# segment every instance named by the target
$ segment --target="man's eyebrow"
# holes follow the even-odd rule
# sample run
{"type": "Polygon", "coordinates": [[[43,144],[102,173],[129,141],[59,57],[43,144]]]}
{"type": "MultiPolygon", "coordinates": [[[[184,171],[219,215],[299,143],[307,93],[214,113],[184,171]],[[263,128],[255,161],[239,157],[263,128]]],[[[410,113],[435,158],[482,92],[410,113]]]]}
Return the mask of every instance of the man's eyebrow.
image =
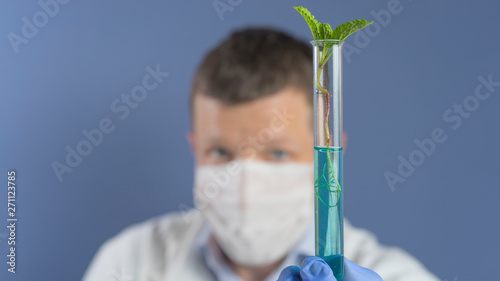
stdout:
{"type": "Polygon", "coordinates": [[[220,136],[206,135],[202,138],[204,138],[204,140],[212,143],[224,143],[224,141],[220,136]]]}
{"type": "Polygon", "coordinates": [[[205,141],[212,142],[220,142],[220,138],[219,137],[207,136],[203,136],[203,138],[205,141]]]}
{"type": "MultiPolygon", "coordinates": [[[[250,137],[254,138],[259,142],[263,144],[274,143],[293,143],[295,142],[296,138],[293,137],[288,135],[279,134],[275,134],[273,133],[271,141],[267,141],[268,136],[261,137],[259,133],[255,133],[257,134],[250,135],[242,140],[242,142],[248,142],[250,137]]],[[[211,143],[218,144],[225,144],[226,142],[221,136],[217,136],[206,134],[203,137],[204,140],[211,143]]]]}
{"type": "Polygon", "coordinates": [[[286,147],[290,148],[299,146],[299,142],[295,138],[288,136],[283,136],[275,138],[273,140],[269,142],[263,143],[263,145],[267,145],[271,147],[276,146],[284,145],[286,147]]]}

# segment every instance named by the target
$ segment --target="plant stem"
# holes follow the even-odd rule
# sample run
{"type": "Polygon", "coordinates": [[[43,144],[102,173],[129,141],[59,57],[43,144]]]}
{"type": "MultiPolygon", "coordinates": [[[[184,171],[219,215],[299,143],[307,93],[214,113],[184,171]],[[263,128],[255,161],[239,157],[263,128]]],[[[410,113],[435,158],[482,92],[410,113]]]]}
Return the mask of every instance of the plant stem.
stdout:
{"type": "MultiPolygon", "coordinates": [[[[329,127],[328,125],[330,109],[330,104],[329,97],[331,96],[327,89],[323,88],[319,80],[324,67],[328,61],[333,52],[332,50],[328,55],[328,48],[324,47],[322,52],[317,73],[316,81],[316,85],[320,92],[325,95],[326,103],[325,127],[327,144],[326,145],[328,162],[328,166],[331,172],[334,182],[337,186],[336,190],[332,190],[330,187],[330,184],[328,184],[328,190],[331,197],[333,192],[336,192],[336,203],[334,206],[325,203],[317,193],[317,195],[324,204],[330,207],[334,207],[338,205],[341,189],[341,187],[335,176],[335,173],[333,167],[333,163],[331,158],[329,149],[331,140],[330,135],[329,127]]],[[[329,177],[329,173],[327,173],[327,177],[329,177]]]]}

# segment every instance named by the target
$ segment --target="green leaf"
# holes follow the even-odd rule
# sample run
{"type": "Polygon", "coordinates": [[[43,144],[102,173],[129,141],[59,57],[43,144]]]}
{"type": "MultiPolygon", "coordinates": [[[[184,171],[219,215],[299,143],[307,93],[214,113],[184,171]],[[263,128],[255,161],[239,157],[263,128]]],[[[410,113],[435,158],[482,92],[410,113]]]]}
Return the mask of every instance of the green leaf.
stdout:
{"type": "MultiPolygon", "coordinates": [[[[321,39],[332,39],[333,33],[333,31],[330,25],[326,23],[321,23],[318,28],[318,37],[321,39]]],[[[333,43],[325,43],[323,47],[326,49],[328,49],[332,47],[333,45],[333,43]]]]}
{"type": "Polygon", "coordinates": [[[303,17],[307,23],[313,35],[313,38],[317,40],[322,38],[318,37],[318,28],[320,24],[309,11],[305,8],[301,6],[297,7],[294,7],[303,17]]]}
{"type": "Polygon", "coordinates": [[[326,23],[320,23],[318,27],[318,37],[321,39],[329,39],[333,35],[333,31],[330,25],[326,23]]]}
{"type": "Polygon", "coordinates": [[[369,22],[363,19],[363,20],[358,19],[352,21],[346,22],[338,26],[332,33],[333,33],[331,38],[329,39],[334,39],[343,40],[354,33],[355,32],[362,29],[372,23],[373,23],[373,21],[369,22]]]}
{"type": "Polygon", "coordinates": [[[363,19],[364,20],[357,19],[352,21],[346,22],[338,26],[333,31],[329,24],[325,23],[319,23],[314,17],[306,8],[301,6],[297,7],[294,7],[305,19],[312,33],[315,40],[330,39],[340,40],[344,40],[355,32],[373,23],[373,21],[369,22],[363,19]]]}

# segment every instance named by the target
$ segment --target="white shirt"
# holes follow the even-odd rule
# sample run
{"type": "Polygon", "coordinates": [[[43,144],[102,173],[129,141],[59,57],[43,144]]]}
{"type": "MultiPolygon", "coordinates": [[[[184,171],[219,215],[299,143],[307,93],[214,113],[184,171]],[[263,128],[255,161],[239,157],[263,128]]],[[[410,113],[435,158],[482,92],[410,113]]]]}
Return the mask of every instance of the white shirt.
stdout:
{"type": "MultiPolygon", "coordinates": [[[[115,236],[106,241],[100,248],[83,277],[83,281],[168,281],[172,280],[193,281],[237,281],[241,280],[223,259],[219,249],[209,242],[210,228],[206,221],[193,210],[181,213],[165,214],[128,227],[115,236]]],[[[366,230],[354,227],[348,221],[344,219],[344,255],[349,259],[360,265],[371,269],[376,272],[386,281],[439,281],[436,277],[429,272],[414,258],[398,247],[389,247],[379,244],[374,235],[366,230]]],[[[291,265],[300,265],[303,258],[314,255],[314,230],[312,226],[290,252],[281,266],[268,276],[265,281],[277,280],[279,274],[284,267],[291,265]]]]}

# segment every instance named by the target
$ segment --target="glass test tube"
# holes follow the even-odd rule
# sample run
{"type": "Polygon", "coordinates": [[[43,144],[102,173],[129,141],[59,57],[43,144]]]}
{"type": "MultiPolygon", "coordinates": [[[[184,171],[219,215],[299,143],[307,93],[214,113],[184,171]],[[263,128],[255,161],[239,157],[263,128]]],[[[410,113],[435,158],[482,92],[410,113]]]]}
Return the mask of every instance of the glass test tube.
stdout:
{"type": "Polygon", "coordinates": [[[315,207],[315,254],[324,260],[331,268],[338,281],[344,277],[344,266],[343,259],[344,255],[343,222],[343,168],[342,158],[343,150],[342,135],[343,129],[342,114],[342,47],[344,40],[313,40],[314,72],[314,153],[315,173],[314,177],[315,207]]]}

